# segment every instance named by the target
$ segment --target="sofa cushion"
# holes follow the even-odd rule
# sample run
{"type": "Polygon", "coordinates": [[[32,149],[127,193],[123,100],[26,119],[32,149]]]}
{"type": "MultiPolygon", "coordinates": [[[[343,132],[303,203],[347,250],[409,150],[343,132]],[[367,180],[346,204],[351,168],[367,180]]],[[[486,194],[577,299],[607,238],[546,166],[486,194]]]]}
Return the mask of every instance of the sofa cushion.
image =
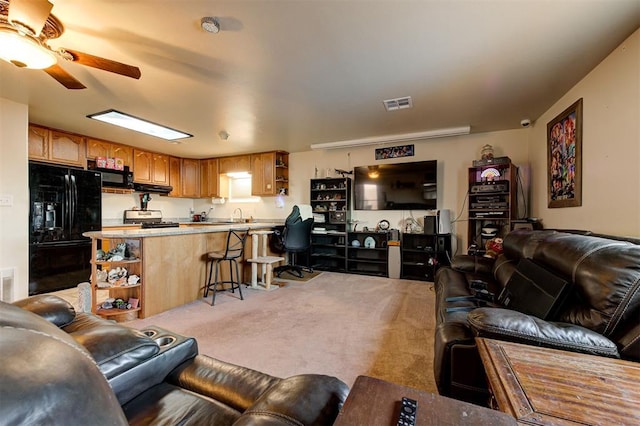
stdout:
{"type": "Polygon", "coordinates": [[[114,394],[87,351],[68,335],[53,324],[37,315],[13,305],[0,302],[0,358],[2,362],[2,378],[0,382],[0,420],[1,424],[66,425],[70,424],[103,425],[126,425],[126,420],[114,394]]]}
{"type": "Polygon", "coordinates": [[[536,317],[512,310],[500,308],[479,308],[470,312],[467,317],[469,324],[477,336],[510,341],[596,355],[619,358],[617,347],[612,341],[597,333],[580,326],[570,324],[545,321],[536,317]]]}
{"type": "Polygon", "coordinates": [[[112,378],[150,358],[159,352],[159,347],[156,342],[141,332],[119,324],[85,313],[77,314],[75,321],[63,328],[67,333],[88,350],[107,379],[112,378]]]}
{"type": "Polygon", "coordinates": [[[12,304],[28,311],[32,312],[38,315],[57,326],[62,327],[72,322],[76,315],[75,310],[71,304],[58,296],[47,294],[37,295],[11,303],[12,304]]]}

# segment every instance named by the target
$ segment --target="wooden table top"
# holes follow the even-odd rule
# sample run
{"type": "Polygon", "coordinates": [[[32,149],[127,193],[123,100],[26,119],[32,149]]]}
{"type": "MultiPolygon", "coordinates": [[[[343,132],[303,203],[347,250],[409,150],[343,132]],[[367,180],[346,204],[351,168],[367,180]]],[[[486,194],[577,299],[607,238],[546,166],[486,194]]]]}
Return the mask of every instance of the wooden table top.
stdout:
{"type": "Polygon", "coordinates": [[[533,425],[640,425],[640,363],[627,361],[481,338],[477,338],[477,343],[493,394],[500,410],[512,415],[521,423],[533,425]]]}
{"type": "Polygon", "coordinates": [[[483,407],[377,379],[365,376],[358,376],[334,425],[339,426],[373,426],[380,425],[387,426],[396,425],[402,397],[407,397],[417,401],[416,426],[476,425],[516,425],[515,419],[501,412],[483,407]]]}

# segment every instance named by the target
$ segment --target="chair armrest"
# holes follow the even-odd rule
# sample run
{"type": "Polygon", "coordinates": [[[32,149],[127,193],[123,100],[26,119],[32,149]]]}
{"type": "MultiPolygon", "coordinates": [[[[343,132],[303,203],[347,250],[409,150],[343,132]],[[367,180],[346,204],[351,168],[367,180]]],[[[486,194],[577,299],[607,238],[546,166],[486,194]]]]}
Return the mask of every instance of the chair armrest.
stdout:
{"type": "Polygon", "coordinates": [[[484,337],[552,348],[615,358],[620,357],[615,343],[598,333],[580,326],[566,323],[546,321],[520,312],[502,308],[478,308],[469,313],[467,319],[469,324],[478,337],[484,337]]]}
{"type": "Polygon", "coordinates": [[[349,390],[346,384],[334,377],[312,374],[305,374],[287,378],[282,380],[267,391],[250,407],[239,417],[233,426],[250,425],[296,425],[305,426],[333,424],[347,396],[349,390]]]}
{"type": "Polygon", "coordinates": [[[13,302],[13,305],[34,313],[52,323],[58,327],[63,327],[73,321],[77,315],[72,305],[65,300],[57,296],[53,295],[44,294],[33,296],[13,302]]]}
{"type": "Polygon", "coordinates": [[[452,259],[451,264],[452,269],[463,272],[470,272],[489,275],[492,275],[492,270],[495,260],[495,259],[483,257],[467,255],[457,255],[452,259]]]}

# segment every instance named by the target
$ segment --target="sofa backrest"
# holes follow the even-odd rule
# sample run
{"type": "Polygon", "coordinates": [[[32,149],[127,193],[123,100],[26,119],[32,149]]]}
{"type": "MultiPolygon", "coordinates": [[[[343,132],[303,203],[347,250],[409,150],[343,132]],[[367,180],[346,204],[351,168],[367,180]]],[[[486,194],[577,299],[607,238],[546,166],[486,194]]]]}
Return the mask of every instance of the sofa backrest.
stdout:
{"type": "Polygon", "coordinates": [[[507,235],[504,240],[505,256],[511,263],[523,257],[529,258],[571,281],[574,286],[574,292],[565,305],[557,320],[582,326],[598,332],[614,340],[628,330],[629,326],[638,323],[640,316],[640,246],[631,242],[568,232],[518,230],[507,235]]]}
{"type": "Polygon", "coordinates": [[[42,317],[16,306],[0,302],[0,378],[0,417],[2,424],[30,424],[65,425],[69,424],[114,425],[126,425],[127,421],[114,393],[88,352],[69,335],[42,317]]]}

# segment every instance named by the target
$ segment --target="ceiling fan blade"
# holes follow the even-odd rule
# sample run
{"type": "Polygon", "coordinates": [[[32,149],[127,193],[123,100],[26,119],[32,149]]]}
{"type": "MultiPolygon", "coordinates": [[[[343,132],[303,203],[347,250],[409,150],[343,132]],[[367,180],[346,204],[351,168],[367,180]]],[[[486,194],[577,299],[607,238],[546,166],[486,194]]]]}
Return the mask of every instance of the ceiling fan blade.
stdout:
{"type": "Polygon", "coordinates": [[[129,65],[81,52],[70,50],[62,49],[73,57],[73,61],[83,65],[107,71],[136,79],[139,79],[141,75],[140,69],[137,67],[129,65]]]}
{"type": "Polygon", "coordinates": [[[11,0],[9,7],[8,19],[10,23],[14,23],[26,27],[33,32],[35,37],[38,37],[48,18],[54,5],[47,0],[11,0]]]}
{"type": "Polygon", "coordinates": [[[85,89],[86,87],[80,82],[64,70],[63,68],[56,64],[44,69],[44,71],[68,89],[85,89]]]}

